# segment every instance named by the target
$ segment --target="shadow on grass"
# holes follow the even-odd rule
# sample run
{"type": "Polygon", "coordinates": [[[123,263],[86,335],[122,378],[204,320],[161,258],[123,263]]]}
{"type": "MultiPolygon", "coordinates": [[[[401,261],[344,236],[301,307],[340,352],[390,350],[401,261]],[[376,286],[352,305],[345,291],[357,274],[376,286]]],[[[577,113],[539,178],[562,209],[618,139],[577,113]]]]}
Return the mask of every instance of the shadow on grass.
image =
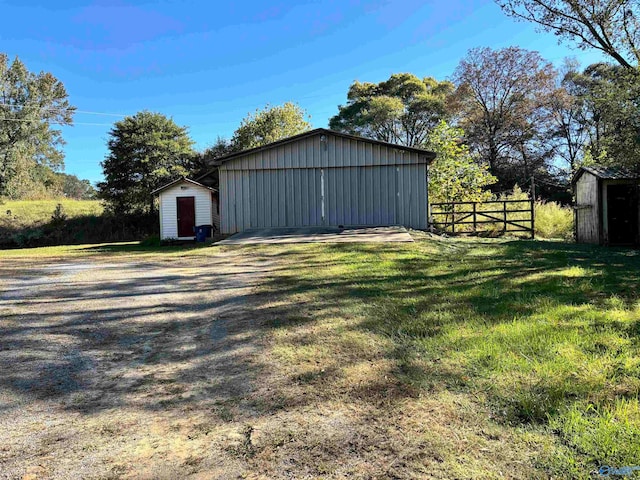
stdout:
{"type": "MultiPolygon", "coordinates": [[[[224,295],[269,265],[263,291],[249,310],[255,321],[231,323],[228,327],[236,334],[234,342],[224,336],[228,351],[241,350],[246,338],[255,336],[266,318],[273,329],[301,331],[285,342],[291,350],[322,348],[319,337],[304,331],[307,326],[342,319],[338,331],[329,330],[330,347],[345,350],[327,358],[322,375],[312,372],[294,372],[292,382],[315,378],[329,386],[344,368],[375,360],[380,355],[395,362],[386,379],[366,379],[357,387],[372,399],[392,395],[414,394],[413,388],[442,388],[486,390],[500,405],[508,404],[513,420],[540,421],[563,405],[564,398],[583,396],[592,387],[597,397],[604,386],[560,370],[560,379],[540,380],[540,373],[516,371],[523,366],[509,356],[531,356],[531,364],[543,369],[554,365],[546,356],[556,355],[558,346],[570,343],[574,335],[582,333],[586,343],[578,348],[591,359],[599,355],[616,366],[629,351],[614,354],[606,342],[596,346],[598,331],[617,338],[638,338],[638,322],[611,321],[605,317],[612,296],[625,309],[637,302],[637,287],[640,276],[640,258],[635,251],[550,242],[473,240],[469,241],[431,241],[414,244],[335,244],[229,248],[224,250],[242,253],[245,263],[231,272],[217,272],[217,260],[192,258],[179,266],[194,268],[193,274],[167,274],[163,257],[149,261],[93,265],[103,272],[78,282],[67,279],[67,272],[33,267],[23,277],[10,269],[4,275],[13,277],[15,288],[2,294],[14,309],[3,313],[4,356],[0,362],[9,372],[16,362],[24,367],[5,377],[3,386],[37,393],[40,384],[42,397],[92,390],[79,379],[90,378],[94,363],[83,352],[97,349],[104,358],[131,359],[117,368],[134,369],[141,365],[194,363],[193,374],[175,376],[173,382],[184,383],[205,375],[214,357],[208,331],[221,317],[238,315],[248,297],[224,295]],[[378,352],[341,340],[348,331],[369,333],[393,344],[378,352]],[[504,358],[512,385],[490,386],[504,358]],[[77,338],[78,346],[56,358],[57,338],[77,338]],[[182,349],[196,338],[209,347],[182,349]],[[29,358],[40,358],[40,367],[35,367],[29,358]],[[118,272],[119,278],[110,280],[110,272],[118,272]]],[[[156,247],[134,244],[89,246],[88,251],[109,254],[184,252],[210,248],[206,245],[156,247]]],[[[219,382],[246,383],[261,371],[257,365],[240,372],[231,361],[246,366],[245,359],[230,354],[219,382]]],[[[108,401],[80,402],[82,409],[103,408],[125,400],[116,397],[108,401]]],[[[153,391],[153,380],[140,380],[141,391],[153,391]]],[[[276,401],[285,405],[302,400],[290,398],[276,401]]],[[[233,390],[220,384],[219,391],[233,390]]],[[[68,268],[82,268],[82,262],[68,268]]]]}
{"type": "MultiPolygon", "coordinates": [[[[295,332],[339,318],[353,318],[324,339],[317,339],[315,347],[321,352],[323,341],[338,343],[344,329],[367,332],[393,342],[382,354],[395,362],[396,369],[389,378],[388,392],[403,392],[392,384],[400,377],[409,385],[430,389],[437,388],[482,392],[510,422],[542,422],[576,399],[611,400],[614,391],[623,395],[637,395],[639,386],[632,367],[623,367],[627,359],[637,355],[637,322],[631,313],[637,301],[640,276],[640,256],[637,251],[557,242],[468,240],[464,241],[431,241],[410,245],[337,244],[276,251],[273,255],[290,266],[277,274],[267,288],[270,298],[283,300],[270,314],[278,319],[272,327],[295,332]],[[599,367],[603,370],[597,375],[588,372],[599,367]]],[[[324,368],[338,371],[368,358],[366,348],[358,352],[346,344],[350,360],[339,355],[324,368]]],[[[310,349],[308,335],[291,335],[286,342],[291,351],[310,349]]]]}

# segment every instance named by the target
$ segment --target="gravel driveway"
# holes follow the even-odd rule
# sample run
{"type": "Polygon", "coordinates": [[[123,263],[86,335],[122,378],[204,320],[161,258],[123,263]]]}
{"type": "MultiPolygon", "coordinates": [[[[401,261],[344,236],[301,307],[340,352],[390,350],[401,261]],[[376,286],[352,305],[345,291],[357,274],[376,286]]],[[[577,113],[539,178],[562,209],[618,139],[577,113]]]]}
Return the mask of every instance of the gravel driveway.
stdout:
{"type": "Polygon", "coordinates": [[[236,478],[243,467],[228,450],[241,447],[243,439],[237,412],[250,410],[256,380],[265,367],[260,363],[261,329],[252,305],[252,289],[269,270],[269,261],[229,252],[213,256],[142,260],[132,258],[88,256],[83,259],[59,261],[4,262],[0,270],[0,478],[227,478],[236,478]]]}

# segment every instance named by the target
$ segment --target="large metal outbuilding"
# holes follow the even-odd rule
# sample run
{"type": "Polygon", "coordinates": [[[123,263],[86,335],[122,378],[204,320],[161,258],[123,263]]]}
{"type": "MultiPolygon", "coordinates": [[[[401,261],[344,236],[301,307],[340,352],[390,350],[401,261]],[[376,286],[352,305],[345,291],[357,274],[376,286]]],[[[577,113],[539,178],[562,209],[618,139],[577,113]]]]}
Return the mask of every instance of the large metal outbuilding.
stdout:
{"type": "Polygon", "coordinates": [[[319,226],[382,226],[399,225],[419,229],[427,228],[428,221],[427,167],[436,154],[425,150],[382,142],[323,129],[317,129],[260,147],[226,156],[217,160],[221,234],[229,234],[256,228],[319,226]]]}
{"type": "Polygon", "coordinates": [[[575,227],[576,241],[580,243],[590,243],[608,245],[631,245],[640,243],[640,215],[639,176],[627,169],[601,166],[580,167],[575,174],[572,181],[575,199],[575,227]]]}

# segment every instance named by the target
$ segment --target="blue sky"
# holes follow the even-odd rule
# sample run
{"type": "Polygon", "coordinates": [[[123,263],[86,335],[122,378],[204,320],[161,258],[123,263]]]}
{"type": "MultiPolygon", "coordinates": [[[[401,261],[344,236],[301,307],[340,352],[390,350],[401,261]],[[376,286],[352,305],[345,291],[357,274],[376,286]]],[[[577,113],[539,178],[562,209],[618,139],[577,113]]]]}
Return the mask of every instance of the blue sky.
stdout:
{"type": "Polygon", "coordinates": [[[515,45],[540,52],[545,58],[559,64],[565,56],[575,57],[584,65],[603,59],[597,54],[572,49],[558,44],[554,35],[536,32],[533,26],[507,18],[491,0],[377,0],[237,1],[229,2],[191,0],[146,2],[104,1],[89,2],[61,1],[0,0],[4,21],[0,30],[0,51],[21,58],[32,71],[48,70],[65,84],[72,104],[82,111],[102,114],[77,113],[74,127],[64,127],[66,171],[95,182],[101,179],[100,162],[106,154],[106,139],[111,124],[122,116],[146,109],[170,115],[179,125],[186,125],[200,150],[214,142],[218,135],[229,137],[247,113],[268,104],[297,101],[311,116],[313,127],[325,127],[339,104],[345,103],[347,89],[354,80],[378,82],[399,71],[446,80],[469,49],[481,46],[498,48],[515,45]]]}

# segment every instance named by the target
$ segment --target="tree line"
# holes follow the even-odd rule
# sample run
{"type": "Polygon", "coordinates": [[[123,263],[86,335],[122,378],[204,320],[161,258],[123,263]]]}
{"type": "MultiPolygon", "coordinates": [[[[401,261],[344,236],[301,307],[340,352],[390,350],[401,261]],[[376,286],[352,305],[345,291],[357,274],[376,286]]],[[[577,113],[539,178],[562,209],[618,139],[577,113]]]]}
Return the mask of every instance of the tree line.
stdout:
{"type": "MultiPolygon", "coordinates": [[[[474,48],[465,55],[447,81],[400,72],[379,83],[354,81],[348,90],[346,102],[328,122],[331,129],[384,141],[433,150],[439,155],[430,172],[430,192],[433,201],[479,200],[536,180],[540,197],[569,201],[569,177],[581,165],[596,163],[640,170],[640,6],[634,0],[495,0],[508,16],[534,24],[579,48],[600,51],[611,60],[581,68],[576,61],[567,60],[558,68],[537,53],[516,46],[500,49],[474,48]]],[[[115,123],[108,136],[108,154],[102,163],[105,180],[98,185],[98,194],[112,211],[126,213],[154,210],[150,191],[179,176],[197,177],[206,172],[214,159],[232,152],[262,145],[311,129],[308,114],[293,102],[267,107],[246,116],[229,140],[219,138],[206,150],[197,152],[187,129],[160,113],[143,111],[115,123]]],[[[62,83],[49,74],[31,75],[17,59],[10,67],[4,55],[0,60],[1,89],[0,114],[15,121],[0,122],[0,195],[6,195],[23,171],[34,172],[34,166],[55,170],[62,164],[62,138],[55,125],[71,125],[74,108],[68,102],[62,83]],[[11,85],[30,85],[22,89],[11,85]]]]}

